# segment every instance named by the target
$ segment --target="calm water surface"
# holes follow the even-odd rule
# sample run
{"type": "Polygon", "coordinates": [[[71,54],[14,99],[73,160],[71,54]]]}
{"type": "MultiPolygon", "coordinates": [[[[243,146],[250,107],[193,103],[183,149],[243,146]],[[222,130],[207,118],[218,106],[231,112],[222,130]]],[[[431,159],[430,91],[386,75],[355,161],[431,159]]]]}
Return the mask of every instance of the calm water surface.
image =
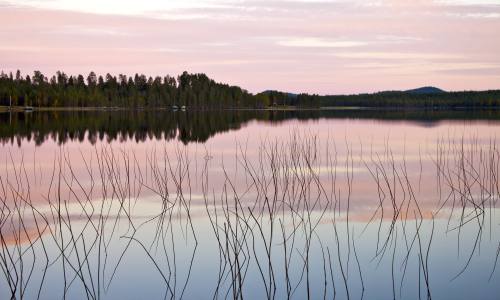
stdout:
{"type": "Polygon", "coordinates": [[[500,155],[497,137],[500,132],[500,118],[497,112],[323,112],[241,112],[73,112],[18,114],[0,114],[0,243],[0,298],[53,299],[165,299],[262,298],[411,299],[497,299],[500,294],[500,276],[497,264],[500,248],[500,215],[496,206],[500,195],[500,155]]]}

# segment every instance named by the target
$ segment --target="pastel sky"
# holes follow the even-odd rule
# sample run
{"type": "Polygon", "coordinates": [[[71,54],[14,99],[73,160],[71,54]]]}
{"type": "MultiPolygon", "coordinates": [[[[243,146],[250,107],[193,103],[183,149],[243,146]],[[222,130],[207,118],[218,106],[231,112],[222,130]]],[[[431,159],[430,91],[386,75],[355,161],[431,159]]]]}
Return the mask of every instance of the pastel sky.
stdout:
{"type": "Polygon", "coordinates": [[[90,0],[82,1],[60,0],[0,0],[0,69],[10,72],[19,69],[24,73],[40,70],[48,75],[61,69],[69,74],[87,73],[92,70],[98,73],[126,74],[143,73],[150,75],[176,75],[184,71],[205,73],[216,80],[242,86],[253,93],[268,89],[325,94],[358,93],[394,89],[404,89],[432,85],[448,90],[471,90],[500,89],[500,0],[364,0],[241,0],[237,1],[217,0],[90,0]]]}

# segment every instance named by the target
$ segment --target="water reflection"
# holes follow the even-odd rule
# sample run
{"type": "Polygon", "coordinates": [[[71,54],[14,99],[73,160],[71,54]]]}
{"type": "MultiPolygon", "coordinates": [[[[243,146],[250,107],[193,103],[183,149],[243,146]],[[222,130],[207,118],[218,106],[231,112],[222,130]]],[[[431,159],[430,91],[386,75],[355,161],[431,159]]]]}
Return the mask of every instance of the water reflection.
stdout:
{"type": "Polygon", "coordinates": [[[186,298],[191,299],[222,298],[290,298],[385,299],[389,298],[494,299],[499,294],[497,265],[500,246],[500,220],[498,212],[500,154],[496,138],[499,124],[473,121],[440,122],[429,128],[413,122],[381,122],[373,119],[321,118],[312,123],[293,119],[284,122],[250,122],[240,129],[217,134],[202,144],[173,139],[120,140],[116,138],[77,141],[70,138],[61,144],[49,138],[42,144],[24,141],[20,147],[8,143],[1,147],[0,192],[1,298],[84,299],[186,298]]]}
{"type": "Polygon", "coordinates": [[[378,120],[388,122],[404,121],[427,127],[439,126],[440,122],[454,120],[460,122],[467,120],[481,120],[495,122],[500,121],[500,111],[496,110],[464,111],[432,111],[420,110],[394,111],[360,110],[347,109],[343,110],[262,111],[248,110],[186,111],[131,111],[127,110],[111,111],[61,111],[26,113],[0,113],[0,143],[15,143],[19,146],[25,141],[34,141],[38,146],[49,139],[61,144],[71,141],[88,142],[94,144],[98,141],[130,141],[143,142],[151,139],[166,140],[178,139],[185,144],[192,142],[203,143],[216,134],[239,129],[252,121],[261,121],[270,124],[279,124],[286,121],[295,120],[307,121],[327,119],[351,119],[378,120]]]}

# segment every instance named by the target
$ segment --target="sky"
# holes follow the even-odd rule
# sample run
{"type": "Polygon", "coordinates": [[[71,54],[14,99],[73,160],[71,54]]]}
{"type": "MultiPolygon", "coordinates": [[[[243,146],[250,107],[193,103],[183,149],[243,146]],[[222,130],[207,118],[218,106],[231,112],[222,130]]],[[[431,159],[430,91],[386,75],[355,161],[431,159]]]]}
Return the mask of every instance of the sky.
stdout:
{"type": "Polygon", "coordinates": [[[69,74],[87,74],[91,72],[117,74],[176,75],[186,71],[206,74],[217,81],[238,85],[254,93],[269,89],[324,94],[346,94],[406,89],[432,85],[448,90],[475,90],[500,89],[500,0],[353,0],[241,0],[237,1],[217,0],[90,0],[82,1],[60,0],[0,0],[0,69],[7,72],[19,69],[25,74],[38,70],[50,76],[59,69],[69,74]]]}

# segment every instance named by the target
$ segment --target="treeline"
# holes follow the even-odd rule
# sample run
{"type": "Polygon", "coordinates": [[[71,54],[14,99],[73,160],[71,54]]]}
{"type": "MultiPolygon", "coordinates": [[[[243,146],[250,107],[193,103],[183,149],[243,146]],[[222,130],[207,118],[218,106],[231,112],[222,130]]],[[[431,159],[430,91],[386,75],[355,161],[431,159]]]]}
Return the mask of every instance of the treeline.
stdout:
{"type": "Polygon", "coordinates": [[[149,77],[137,74],[132,78],[122,74],[117,77],[110,74],[99,76],[92,72],[86,77],[82,75],[69,76],[63,72],[58,72],[49,79],[39,71],[35,71],[32,76],[28,75],[24,76],[18,71],[14,74],[0,73],[0,106],[66,107],[111,107],[134,108],[156,108],[160,107],[185,106],[203,108],[263,107],[254,96],[241,88],[215,82],[204,74],[190,74],[185,72],[176,78],[170,76],[160,77],[149,77]]]}
{"type": "Polygon", "coordinates": [[[41,107],[73,107],[77,108],[100,107],[139,108],[152,109],[178,107],[184,106],[197,109],[263,108],[274,107],[303,107],[307,108],[330,107],[345,107],[412,108],[493,108],[500,107],[500,90],[473,92],[427,92],[395,91],[354,95],[330,95],[324,96],[305,94],[294,94],[276,91],[267,91],[254,95],[239,87],[215,82],[204,74],[192,74],[185,72],[176,78],[168,75],[163,77],[149,77],[137,74],[131,77],[122,74],[115,76],[108,73],[103,77],[91,72],[86,76],[81,75],[73,76],[60,71],[49,78],[37,70],[31,75],[23,76],[19,70],[15,74],[0,72],[0,106],[41,107]]]}
{"type": "Polygon", "coordinates": [[[349,107],[366,107],[399,108],[426,108],[430,109],[435,108],[493,108],[500,107],[500,90],[492,90],[488,91],[475,91],[453,92],[427,93],[418,93],[394,91],[369,94],[320,96],[320,105],[324,107],[336,107],[340,106],[349,107]]]}
{"type": "Polygon", "coordinates": [[[410,91],[389,91],[370,94],[344,95],[327,95],[323,96],[306,94],[294,94],[275,91],[266,91],[256,95],[265,106],[287,106],[310,107],[352,107],[409,109],[414,108],[437,109],[442,109],[465,108],[469,109],[480,108],[484,109],[500,107],[500,90],[479,91],[445,92],[434,88],[427,92],[428,89],[418,89],[410,91]],[[434,92],[435,89],[440,92],[434,92]]]}
{"type": "Polygon", "coordinates": [[[323,96],[306,94],[294,94],[275,91],[266,91],[256,95],[259,103],[263,103],[266,106],[284,106],[307,107],[355,107],[378,108],[409,109],[413,108],[436,109],[452,109],[457,108],[476,109],[500,108],[500,90],[478,91],[448,92],[441,91],[437,92],[429,92],[418,89],[414,91],[389,91],[370,94],[344,95],[327,95],[323,96]]]}
{"type": "Polygon", "coordinates": [[[321,103],[320,101],[321,97],[315,94],[312,95],[303,93],[301,94],[294,94],[277,91],[266,91],[256,95],[258,102],[262,104],[267,107],[272,106],[286,106],[309,107],[320,107],[321,103]]]}

